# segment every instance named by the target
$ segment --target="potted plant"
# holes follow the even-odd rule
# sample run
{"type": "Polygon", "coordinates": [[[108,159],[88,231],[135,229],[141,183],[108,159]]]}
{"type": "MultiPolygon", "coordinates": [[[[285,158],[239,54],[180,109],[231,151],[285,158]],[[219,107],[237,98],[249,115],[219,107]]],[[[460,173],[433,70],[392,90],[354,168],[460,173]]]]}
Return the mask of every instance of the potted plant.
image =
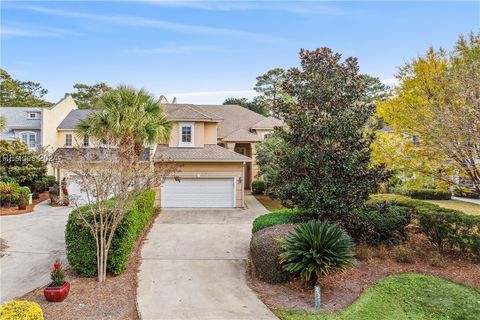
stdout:
{"type": "Polygon", "coordinates": [[[57,259],[54,264],[54,268],[51,274],[52,283],[44,289],[44,295],[47,301],[52,302],[62,302],[68,295],[70,288],[70,283],[65,280],[65,276],[60,261],[57,259]]]}
{"type": "Polygon", "coordinates": [[[70,204],[69,199],[68,189],[67,189],[66,185],[62,184],[63,201],[63,205],[66,206],[68,206],[70,204]]]}
{"type": "Polygon", "coordinates": [[[59,188],[55,186],[51,188],[50,188],[49,192],[50,202],[52,204],[58,203],[59,197],[60,195],[59,188]]]}
{"type": "Polygon", "coordinates": [[[27,201],[24,195],[20,195],[19,197],[18,204],[18,209],[21,210],[25,210],[28,202],[28,199],[27,201]]]}

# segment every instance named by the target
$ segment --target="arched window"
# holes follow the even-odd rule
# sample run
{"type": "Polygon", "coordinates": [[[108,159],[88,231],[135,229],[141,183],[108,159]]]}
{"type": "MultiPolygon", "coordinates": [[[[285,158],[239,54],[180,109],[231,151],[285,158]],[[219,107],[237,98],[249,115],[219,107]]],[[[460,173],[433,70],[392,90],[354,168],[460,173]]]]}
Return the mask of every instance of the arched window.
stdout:
{"type": "Polygon", "coordinates": [[[26,131],[20,133],[20,137],[21,141],[27,145],[29,149],[35,149],[37,146],[37,134],[34,132],[26,131]]]}

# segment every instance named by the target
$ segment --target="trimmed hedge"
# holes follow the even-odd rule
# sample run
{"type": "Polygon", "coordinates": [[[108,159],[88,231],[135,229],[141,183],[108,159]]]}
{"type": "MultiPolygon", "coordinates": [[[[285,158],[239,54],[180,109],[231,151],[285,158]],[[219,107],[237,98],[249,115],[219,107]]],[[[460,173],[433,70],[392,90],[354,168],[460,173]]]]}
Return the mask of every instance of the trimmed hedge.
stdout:
{"type": "Polygon", "coordinates": [[[411,208],[415,217],[418,222],[420,231],[426,236],[431,243],[441,250],[449,249],[452,250],[459,250],[464,253],[470,253],[476,256],[480,257],[480,216],[468,215],[460,211],[450,209],[442,208],[437,205],[418,200],[396,195],[373,195],[369,201],[370,203],[388,201],[394,201],[399,205],[411,208]]]}
{"type": "MultiPolygon", "coordinates": [[[[107,265],[107,270],[115,275],[121,274],[125,269],[128,258],[137,238],[148,224],[154,214],[154,204],[155,194],[153,190],[149,190],[135,196],[129,206],[129,209],[124,218],[117,228],[109,251],[107,265]]],[[[80,215],[85,215],[87,219],[91,219],[88,205],[77,209],[73,210],[69,217],[66,228],[65,235],[68,261],[74,270],[80,275],[86,277],[93,277],[97,272],[97,267],[96,246],[94,237],[83,223],[80,215]]],[[[113,208],[113,200],[108,200],[109,206],[113,208]]]]}
{"type": "Polygon", "coordinates": [[[254,180],[252,183],[252,193],[255,194],[264,194],[267,186],[265,181],[261,180],[254,180]]]}
{"type": "Polygon", "coordinates": [[[279,256],[283,251],[279,242],[279,239],[284,239],[288,236],[290,232],[294,230],[294,225],[289,224],[287,225],[279,225],[266,228],[258,232],[253,235],[250,244],[250,251],[252,264],[255,271],[255,275],[260,279],[269,283],[278,283],[290,280],[293,276],[289,271],[284,270],[279,261],[279,256]]]}
{"type": "Polygon", "coordinates": [[[452,195],[451,191],[446,190],[426,189],[422,189],[418,190],[411,190],[410,195],[413,199],[432,200],[450,200],[452,195]]]}
{"type": "Polygon", "coordinates": [[[12,300],[0,306],[0,320],[42,320],[44,319],[42,310],[39,304],[34,302],[26,301],[20,301],[12,300]]]}
{"type": "Polygon", "coordinates": [[[265,228],[270,227],[275,225],[286,224],[290,224],[298,221],[297,219],[300,214],[300,209],[280,209],[260,216],[256,218],[253,222],[252,227],[252,233],[255,233],[265,228]]]}
{"type": "Polygon", "coordinates": [[[453,193],[455,196],[460,197],[464,197],[478,199],[480,198],[480,194],[473,190],[461,188],[462,189],[455,189],[453,193]]]}
{"type": "Polygon", "coordinates": [[[378,245],[382,244],[389,245],[396,244],[407,239],[407,227],[411,221],[411,215],[412,209],[402,206],[395,205],[395,202],[379,202],[377,203],[367,203],[363,206],[355,211],[350,221],[343,223],[343,227],[351,237],[358,241],[373,245],[378,245]]]}

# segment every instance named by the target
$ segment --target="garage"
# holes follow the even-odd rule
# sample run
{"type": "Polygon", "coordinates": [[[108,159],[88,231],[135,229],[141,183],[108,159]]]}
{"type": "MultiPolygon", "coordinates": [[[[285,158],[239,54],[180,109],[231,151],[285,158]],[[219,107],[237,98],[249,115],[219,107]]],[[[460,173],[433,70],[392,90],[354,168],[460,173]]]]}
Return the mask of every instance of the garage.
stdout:
{"type": "Polygon", "coordinates": [[[182,177],[177,180],[173,179],[166,179],[161,188],[161,206],[167,208],[191,208],[195,207],[202,208],[209,208],[216,207],[220,208],[231,207],[235,207],[235,198],[236,200],[235,190],[236,178],[232,177],[224,178],[204,177],[206,178],[188,178],[182,177]]]}

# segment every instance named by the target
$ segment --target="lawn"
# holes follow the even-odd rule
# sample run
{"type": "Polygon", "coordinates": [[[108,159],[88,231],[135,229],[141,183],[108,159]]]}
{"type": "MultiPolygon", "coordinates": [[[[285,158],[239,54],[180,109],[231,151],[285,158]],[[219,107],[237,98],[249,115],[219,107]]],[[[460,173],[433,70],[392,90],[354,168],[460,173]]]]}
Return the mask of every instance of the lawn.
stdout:
{"type": "Polygon", "coordinates": [[[448,209],[453,209],[461,211],[467,214],[476,215],[480,215],[480,205],[463,201],[457,200],[428,200],[426,201],[448,209]]]}
{"type": "Polygon", "coordinates": [[[265,195],[254,195],[255,197],[267,210],[272,211],[278,210],[283,208],[283,207],[279,201],[275,199],[271,199],[269,196],[265,195]]]}
{"type": "Polygon", "coordinates": [[[276,310],[277,315],[284,320],[346,320],[350,319],[361,320],[387,319],[391,320],[400,319],[476,319],[480,319],[480,290],[436,277],[417,274],[402,274],[388,277],[380,281],[365,291],[358,300],[344,310],[336,313],[310,313],[281,310],[276,310]]]}

